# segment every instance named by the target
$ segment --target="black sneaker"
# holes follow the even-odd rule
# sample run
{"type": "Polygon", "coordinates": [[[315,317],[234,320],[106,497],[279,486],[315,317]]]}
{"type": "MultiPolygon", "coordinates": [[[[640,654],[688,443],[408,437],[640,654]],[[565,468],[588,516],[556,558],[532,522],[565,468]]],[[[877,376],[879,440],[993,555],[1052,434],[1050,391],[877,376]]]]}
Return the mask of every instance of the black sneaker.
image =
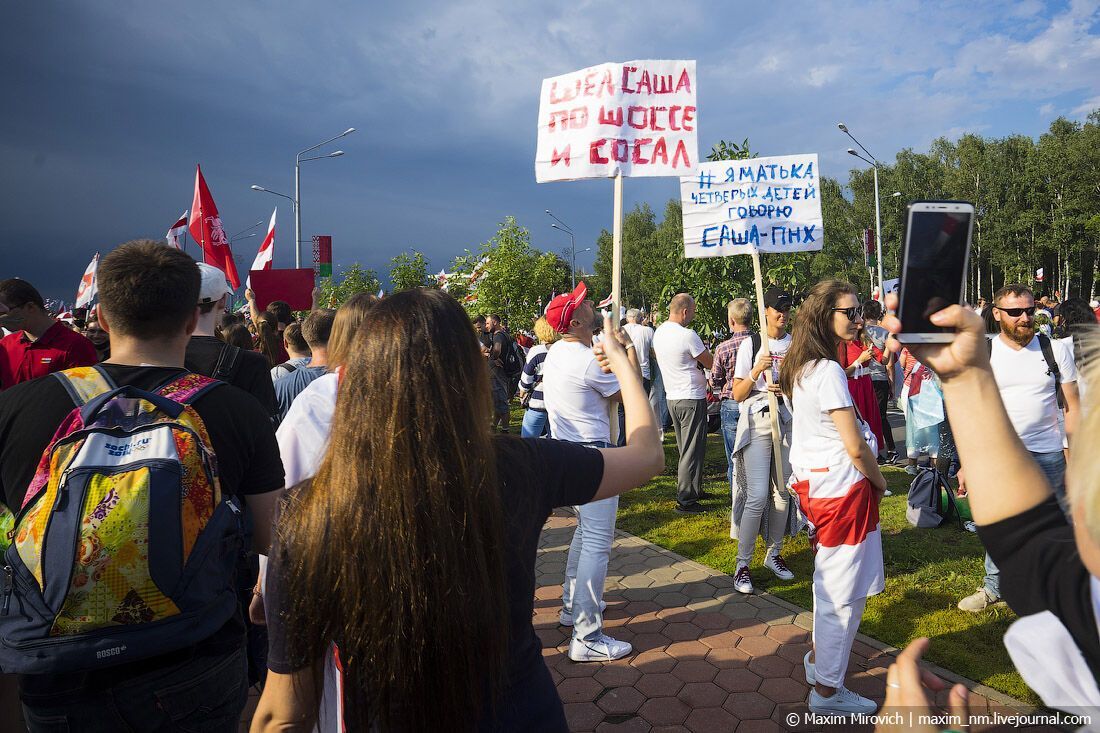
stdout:
{"type": "Polygon", "coordinates": [[[698,500],[705,500],[714,498],[714,495],[705,491],[701,491],[698,497],[698,500]]]}
{"type": "Polygon", "coordinates": [[[675,511],[679,513],[690,514],[705,513],[706,509],[696,502],[693,502],[688,504],[677,504],[675,511]]]}

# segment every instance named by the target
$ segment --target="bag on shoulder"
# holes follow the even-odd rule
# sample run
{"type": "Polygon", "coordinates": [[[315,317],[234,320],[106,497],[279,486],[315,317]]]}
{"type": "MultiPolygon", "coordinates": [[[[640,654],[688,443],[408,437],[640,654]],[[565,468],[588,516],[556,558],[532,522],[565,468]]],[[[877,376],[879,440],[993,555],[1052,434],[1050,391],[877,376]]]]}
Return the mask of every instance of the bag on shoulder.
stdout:
{"type": "Polygon", "coordinates": [[[954,517],[961,524],[961,519],[954,495],[940,472],[934,467],[922,468],[911,483],[907,496],[906,519],[913,526],[923,528],[937,528],[954,517]],[[946,495],[946,506],[940,499],[946,495]]]}
{"type": "Polygon", "coordinates": [[[235,582],[238,559],[243,547],[242,511],[221,492],[216,459],[206,427],[191,403],[222,382],[197,374],[185,374],[151,393],[131,386],[117,387],[101,367],[84,367],[56,373],[76,405],[57,430],[42,457],[17,516],[0,571],[0,672],[34,674],[92,671],[185,648],[211,636],[237,612],[235,582]]]}
{"type": "Polygon", "coordinates": [[[505,348],[503,356],[504,372],[508,374],[517,374],[522,371],[524,364],[524,357],[522,349],[517,342],[509,337],[509,345],[505,348]]]}
{"type": "Polygon", "coordinates": [[[242,349],[234,345],[226,343],[223,344],[213,371],[210,376],[214,379],[229,383],[232,383],[233,379],[236,375],[238,370],[242,349]]]}

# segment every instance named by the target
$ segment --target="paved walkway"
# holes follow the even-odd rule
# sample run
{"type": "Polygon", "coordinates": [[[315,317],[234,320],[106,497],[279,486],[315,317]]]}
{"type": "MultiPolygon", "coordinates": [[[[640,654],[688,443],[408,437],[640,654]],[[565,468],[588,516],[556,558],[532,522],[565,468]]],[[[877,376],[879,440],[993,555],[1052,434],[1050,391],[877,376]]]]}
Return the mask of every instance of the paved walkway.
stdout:
{"type": "MultiPolygon", "coordinates": [[[[608,635],[633,643],[634,655],[611,663],[575,663],[567,658],[568,630],[558,624],[562,575],[575,520],[563,511],[551,516],[540,539],[534,625],[544,644],[544,658],[556,683],[572,731],[685,731],[698,732],[816,730],[803,722],[809,691],[801,661],[811,645],[812,614],[766,593],[744,596],[733,590],[732,578],[629,534],[618,532],[607,576],[605,626],[608,635]],[[788,716],[794,713],[802,722],[791,726],[788,716]]],[[[885,673],[896,651],[862,634],[855,643],[849,667],[848,687],[881,703],[885,696],[885,673]]],[[[971,714],[986,712],[990,705],[1005,714],[1025,712],[1028,707],[995,691],[942,670],[935,670],[948,680],[964,682],[971,690],[971,714]]]]}

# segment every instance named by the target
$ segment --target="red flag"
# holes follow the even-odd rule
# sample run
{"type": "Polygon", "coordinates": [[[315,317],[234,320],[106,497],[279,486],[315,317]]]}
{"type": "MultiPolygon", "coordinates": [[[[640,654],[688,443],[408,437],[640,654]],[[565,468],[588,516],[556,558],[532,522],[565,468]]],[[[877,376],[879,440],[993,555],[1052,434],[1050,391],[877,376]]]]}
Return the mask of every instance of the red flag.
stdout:
{"type": "Polygon", "coordinates": [[[234,289],[239,288],[240,282],[229,243],[226,238],[216,206],[201,172],[201,168],[197,166],[194,198],[190,216],[189,229],[192,236],[200,245],[203,251],[205,262],[222,270],[234,289]]]}

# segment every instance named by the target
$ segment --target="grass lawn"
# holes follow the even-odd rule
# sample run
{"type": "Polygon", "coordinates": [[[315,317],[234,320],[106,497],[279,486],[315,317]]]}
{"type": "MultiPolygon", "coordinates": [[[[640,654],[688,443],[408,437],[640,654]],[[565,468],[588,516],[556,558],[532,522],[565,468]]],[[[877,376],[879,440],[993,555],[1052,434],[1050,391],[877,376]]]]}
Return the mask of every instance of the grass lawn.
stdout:
{"type": "MultiPolygon", "coordinates": [[[[915,637],[926,636],[933,640],[927,658],[934,663],[1024,701],[1039,705],[1039,701],[1015,670],[1001,640],[1015,616],[1003,603],[977,615],[957,610],[957,601],[981,585],[984,552],[976,535],[952,525],[933,530],[913,528],[905,519],[906,493],[911,477],[900,468],[888,467],[883,470],[893,495],[884,499],[880,508],[887,585],[883,593],[869,599],[859,631],[900,649],[915,637]]],[[[661,476],[620,498],[617,527],[731,576],[735,570],[737,542],[729,538],[731,492],[726,480],[726,463],[720,434],[708,435],[703,489],[716,497],[705,502],[709,512],[699,515],[682,515],[674,512],[677,452],[671,432],[665,439],[666,469],[661,476]]],[[[813,559],[805,531],[785,544],[784,557],[797,578],[784,583],[762,567],[764,545],[758,541],[752,568],[754,585],[801,607],[812,608],[811,582],[813,559]]],[[[517,433],[522,411],[513,410],[513,428],[517,433]]]]}

